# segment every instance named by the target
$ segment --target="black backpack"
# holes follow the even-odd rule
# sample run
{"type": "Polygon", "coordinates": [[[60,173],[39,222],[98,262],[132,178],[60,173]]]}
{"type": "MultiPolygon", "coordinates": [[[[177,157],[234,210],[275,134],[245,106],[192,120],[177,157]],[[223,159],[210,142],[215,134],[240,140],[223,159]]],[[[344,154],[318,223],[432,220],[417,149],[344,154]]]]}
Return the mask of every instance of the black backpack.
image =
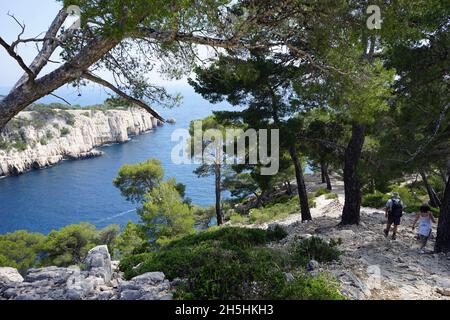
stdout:
{"type": "Polygon", "coordinates": [[[403,206],[401,202],[401,200],[397,199],[391,199],[392,203],[391,207],[390,214],[395,217],[401,217],[403,214],[403,206]]]}

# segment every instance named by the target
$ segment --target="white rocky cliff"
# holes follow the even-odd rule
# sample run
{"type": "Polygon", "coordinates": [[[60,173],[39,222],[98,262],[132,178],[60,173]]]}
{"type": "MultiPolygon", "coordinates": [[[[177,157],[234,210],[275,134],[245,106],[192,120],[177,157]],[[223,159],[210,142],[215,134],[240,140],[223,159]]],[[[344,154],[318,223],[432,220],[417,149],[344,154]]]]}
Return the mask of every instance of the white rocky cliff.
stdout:
{"type": "Polygon", "coordinates": [[[42,113],[33,111],[20,113],[13,121],[9,128],[2,133],[0,148],[0,176],[17,175],[29,170],[43,168],[54,165],[65,159],[79,159],[100,156],[101,152],[95,149],[105,144],[126,142],[134,135],[138,135],[151,130],[162,123],[144,110],[135,108],[128,109],[92,110],[53,110],[43,116],[42,113]]]}

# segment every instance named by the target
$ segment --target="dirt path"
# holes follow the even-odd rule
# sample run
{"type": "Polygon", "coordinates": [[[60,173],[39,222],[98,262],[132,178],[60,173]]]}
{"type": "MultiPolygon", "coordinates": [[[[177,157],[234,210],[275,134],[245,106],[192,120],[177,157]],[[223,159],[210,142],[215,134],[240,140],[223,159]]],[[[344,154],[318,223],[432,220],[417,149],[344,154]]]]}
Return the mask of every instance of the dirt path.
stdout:
{"type": "MultiPolygon", "coordinates": [[[[335,190],[340,199],[326,200],[324,196],[317,198],[317,207],[312,209],[313,221],[306,223],[299,223],[300,215],[292,215],[288,218],[277,223],[284,226],[290,234],[281,245],[287,245],[299,238],[305,238],[311,235],[318,236],[326,240],[333,239],[342,239],[342,244],[338,247],[342,253],[341,260],[336,263],[321,266],[319,270],[332,272],[337,277],[341,284],[342,291],[354,299],[450,299],[450,255],[438,254],[433,254],[434,236],[429,241],[426,254],[419,254],[416,232],[411,229],[414,215],[406,214],[403,219],[398,235],[397,240],[386,239],[382,232],[386,222],[383,211],[372,208],[362,208],[361,224],[357,226],[338,227],[344,201],[344,195],[342,182],[334,180],[335,190]]],[[[309,187],[313,189],[318,187],[310,182],[309,187]]],[[[435,225],[432,233],[436,235],[435,225]]]]}

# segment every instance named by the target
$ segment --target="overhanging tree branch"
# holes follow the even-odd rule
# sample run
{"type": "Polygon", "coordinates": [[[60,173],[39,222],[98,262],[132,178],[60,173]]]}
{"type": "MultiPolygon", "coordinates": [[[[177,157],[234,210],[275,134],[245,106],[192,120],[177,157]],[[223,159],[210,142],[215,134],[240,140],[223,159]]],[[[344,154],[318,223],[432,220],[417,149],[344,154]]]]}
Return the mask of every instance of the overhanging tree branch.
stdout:
{"type": "Polygon", "coordinates": [[[122,91],[112,84],[105,80],[88,72],[86,72],[82,74],[82,78],[93,82],[101,85],[111,90],[123,98],[143,108],[160,121],[165,122],[165,119],[154,110],[147,104],[142,101],[131,96],[122,91]]]}
{"type": "Polygon", "coordinates": [[[1,36],[0,38],[0,45],[3,46],[10,56],[17,61],[17,62],[20,66],[26,73],[28,75],[28,79],[31,81],[35,79],[35,73],[29,68],[28,67],[21,57],[15,52],[13,47],[6,42],[1,36]]]}
{"type": "MultiPolygon", "coordinates": [[[[61,28],[68,16],[67,10],[64,8],[60,10],[50,26],[44,38],[45,40],[43,43],[42,47],[38,54],[30,65],[29,69],[36,74],[39,74],[41,70],[45,67],[53,53],[59,45],[62,42],[69,36],[72,31],[70,30],[65,33],[58,38],[57,37],[58,32],[61,28]]],[[[14,89],[24,83],[27,79],[28,74],[24,74],[15,85],[14,89]]]]}

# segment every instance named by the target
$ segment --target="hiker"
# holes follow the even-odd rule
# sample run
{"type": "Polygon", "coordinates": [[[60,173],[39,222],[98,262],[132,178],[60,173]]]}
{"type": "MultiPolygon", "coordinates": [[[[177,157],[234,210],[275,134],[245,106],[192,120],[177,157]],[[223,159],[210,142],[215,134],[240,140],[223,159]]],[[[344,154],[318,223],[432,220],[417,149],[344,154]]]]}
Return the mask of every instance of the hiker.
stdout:
{"type": "Polygon", "coordinates": [[[419,252],[423,254],[428,240],[430,238],[432,230],[432,223],[436,223],[435,219],[428,204],[425,204],[420,207],[420,212],[416,216],[416,217],[412,226],[413,231],[418,221],[419,222],[418,227],[418,231],[420,246],[419,252]]]}
{"type": "Polygon", "coordinates": [[[400,198],[399,193],[393,191],[391,199],[387,200],[385,211],[385,216],[388,220],[387,224],[387,228],[384,230],[384,234],[387,239],[392,225],[394,225],[393,229],[392,240],[396,240],[397,233],[398,227],[400,224],[403,213],[404,205],[400,198]]]}

